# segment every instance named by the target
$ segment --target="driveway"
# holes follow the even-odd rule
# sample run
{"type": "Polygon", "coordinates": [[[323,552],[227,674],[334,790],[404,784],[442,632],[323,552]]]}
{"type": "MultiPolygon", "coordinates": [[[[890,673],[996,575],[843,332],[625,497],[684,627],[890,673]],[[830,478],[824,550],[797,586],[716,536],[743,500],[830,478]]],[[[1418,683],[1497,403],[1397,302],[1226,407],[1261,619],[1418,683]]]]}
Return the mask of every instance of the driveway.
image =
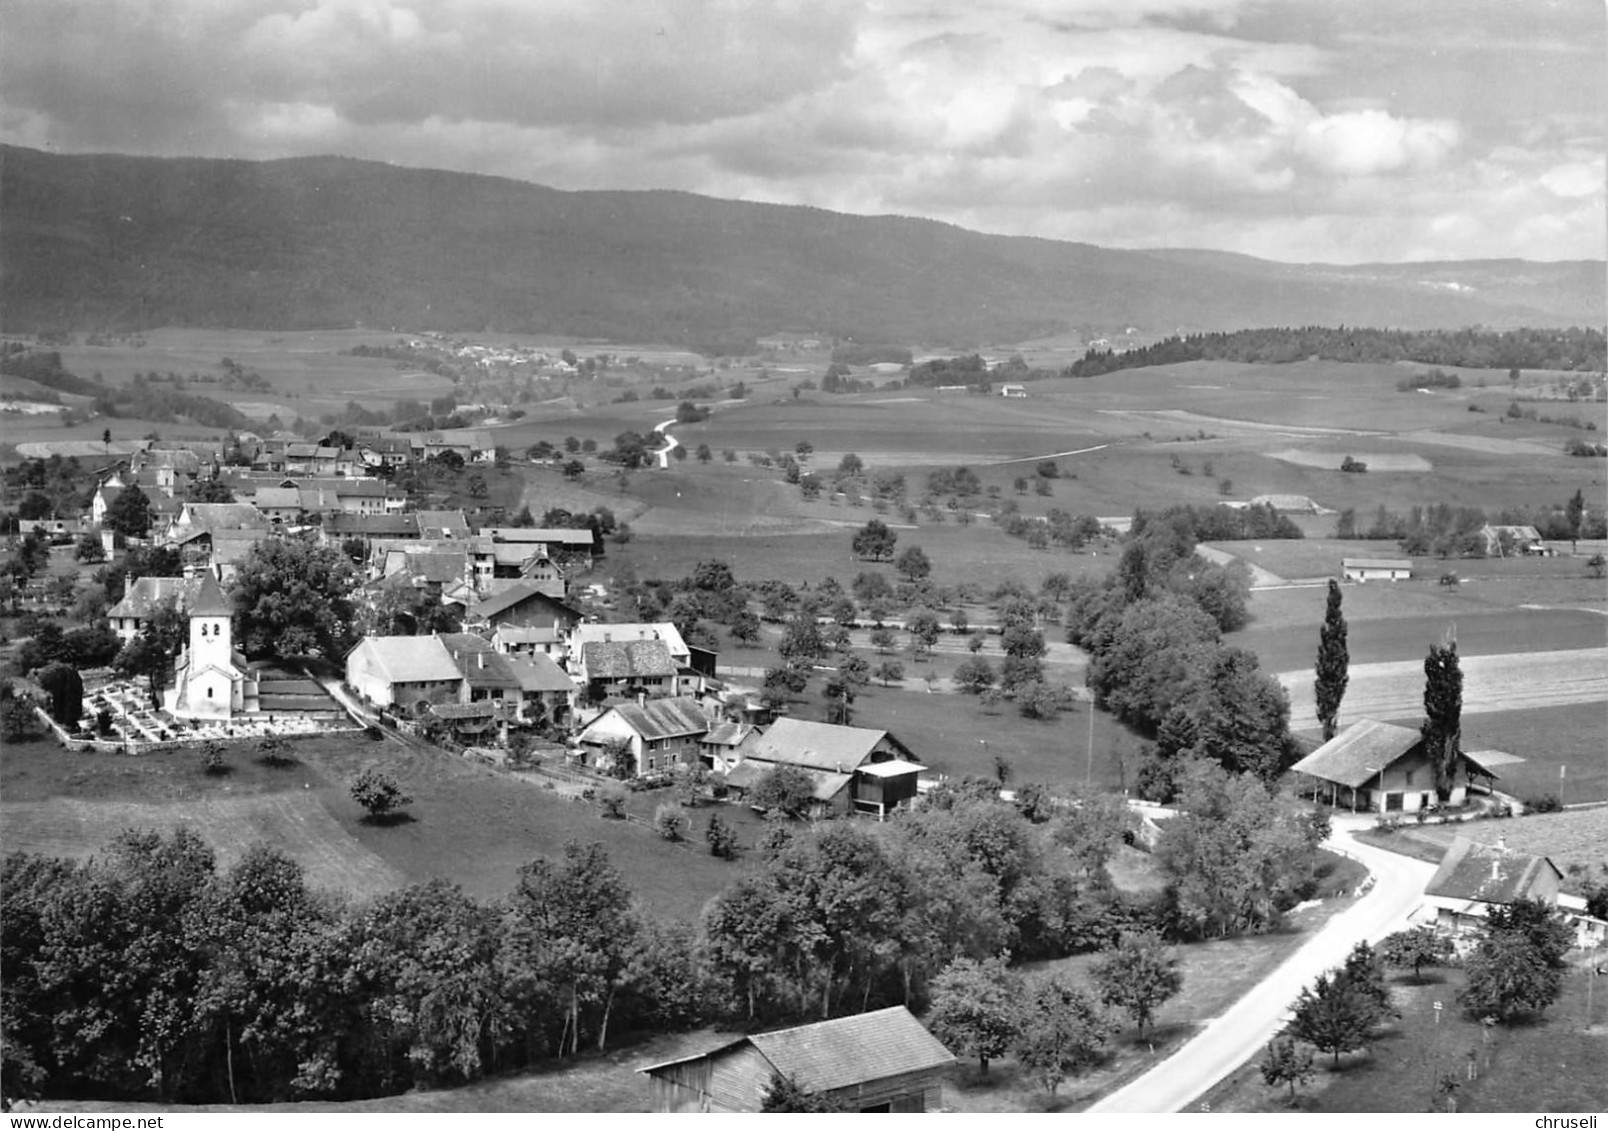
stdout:
{"type": "Polygon", "coordinates": [[[1364,940],[1373,943],[1407,925],[1407,918],[1421,903],[1424,889],[1436,866],[1354,841],[1349,832],[1370,827],[1374,818],[1335,817],[1333,834],[1325,846],[1358,859],[1370,870],[1373,884],[1349,909],[1336,915],[1288,960],[1165,1061],[1087,1110],[1091,1112],[1163,1113],[1180,1111],[1235,1068],[1256,1056],[1283,1025],[1288,1008],[1317,975],[1342,964],[1354,943],[1364,940]]]}

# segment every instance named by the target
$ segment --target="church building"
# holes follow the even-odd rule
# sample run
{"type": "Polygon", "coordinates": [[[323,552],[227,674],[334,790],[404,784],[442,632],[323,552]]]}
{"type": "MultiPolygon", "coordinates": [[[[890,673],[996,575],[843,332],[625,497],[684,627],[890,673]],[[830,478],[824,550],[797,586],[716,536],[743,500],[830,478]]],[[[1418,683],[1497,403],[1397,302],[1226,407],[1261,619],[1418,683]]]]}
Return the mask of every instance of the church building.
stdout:
{"type": "Polygon", "coordinates": [[[204,572],[185,610],[189,624],[189,643],[176,662],[174,686],[164,691],[165,709],[175,717],[202,720],[227,720],[255,706],[246,700],[255,698],[255,684],[248,678],[245,658],[232,648],[232,606],[213,574],[204,572]]]}

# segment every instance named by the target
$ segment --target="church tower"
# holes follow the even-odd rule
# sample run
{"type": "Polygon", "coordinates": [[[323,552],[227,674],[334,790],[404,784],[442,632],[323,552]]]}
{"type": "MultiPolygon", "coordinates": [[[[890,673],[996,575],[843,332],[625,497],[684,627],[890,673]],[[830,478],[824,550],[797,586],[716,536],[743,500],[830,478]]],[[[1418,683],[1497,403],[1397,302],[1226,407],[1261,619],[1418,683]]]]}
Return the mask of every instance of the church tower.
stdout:
{"type": "Polygon", "coordinates": [[[198,587],[188,609],[189,623],[189,657],[191,670],[198,671],[210,666],[232,670],[232,607],[213,574],[207,571],[202,573],[198,587]]]}

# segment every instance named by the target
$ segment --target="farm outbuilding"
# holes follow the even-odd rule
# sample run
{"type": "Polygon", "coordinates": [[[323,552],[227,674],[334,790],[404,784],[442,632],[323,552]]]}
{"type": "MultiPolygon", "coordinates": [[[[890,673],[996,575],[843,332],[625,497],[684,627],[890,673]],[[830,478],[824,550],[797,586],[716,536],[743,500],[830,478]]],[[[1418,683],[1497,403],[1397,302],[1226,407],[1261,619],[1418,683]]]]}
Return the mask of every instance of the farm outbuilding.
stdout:
{"type": "Polygon", "coordinates": [[[1412,562],[1408,559],[1374,558],[1344,558],[1342,562],[1342,572],[1344,580],[1353,581],[1384,580],[1399,580],[1410,579],[1412,575],[1412,562]]]}
{"type": "Polygon", "coordinates": [[[956,1059],[903,1005],[873,1012],[745,1037],[701,1054],[638,1069],[649,1077],[651,1110],[662,1113],[761,1112],[766,1093],[774,1076],[788,1077],[806,1092],[836,1100],[848,1111],[921,1113],[938,1107],[942,1077],[956,1059]]]}
{"type": "Polygon", "coordinates": [[[1482,784],[1488,790],[1497,776],[1468,753],[1462,754],[1447,797],[1437,799],[1433,769],[1419,730],[1361,717],[1292,767],[1293,771],[1314,780],[1314,792],[1334,804],[1383,813],[1419,811],[1439,802],[1454,806],[1465,805],[1470,784],[1482,784]]]}
{"type": "Polygon", "coordinates": [[[1459,933],[1479,927],[1492,907],[1504,907],[1520,899],[1536,900],[1551,906],[1557,906],[1562,873],[1549,857],[1510,850],[1501,838],[1494,844],[1484,844],[1458,836],[1452,843],[1425,889],[1424,918],[1440,928],[1459,933]]]}

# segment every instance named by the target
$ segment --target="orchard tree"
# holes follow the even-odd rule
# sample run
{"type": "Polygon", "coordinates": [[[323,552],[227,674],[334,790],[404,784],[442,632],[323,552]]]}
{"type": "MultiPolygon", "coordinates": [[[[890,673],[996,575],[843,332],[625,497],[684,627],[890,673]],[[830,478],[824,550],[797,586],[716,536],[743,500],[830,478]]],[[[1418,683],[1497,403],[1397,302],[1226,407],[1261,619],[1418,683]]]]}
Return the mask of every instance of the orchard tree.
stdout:
{"type": "Polygon", "coordinates": [[[1320,631],[1320,640],[1316,663],[1315,697],[1317,717],[1322,725],[1324,742],[1332,739],[1336,731],[1339,708],[1348,684],[1349,655],[1347,641],[1347,623],[1341,611],[1342,595],[1337,580],[1329,579],[1325,619],[1320,631]]]}
{"type": "Polygon", "coordinates": [[[902,663],[895,660],[887,660],[877,665],[870,674],[883,683],[885,687],[891,687],[893,683],[902,681],[905,674],[902,663]]]}
{"type": "Polygon", "coordinates": [[[1124,934],[1118,946],[1094,966],[1093,978],[1103,1004],[1125,1010],[1134,1019],[1141,1041],[1152,1022],[1156,1009],[1179,992],[1184,978],[1178,967],[1176,955],[1153,933],[1130,933],[1124,934]]]}
{"type": "Polygon", "coordinates": [[[735,854],[738,837],[735,829],[717,814],[711,814],[705,834],[710,853],[718,858],[729,859],[735,854]]]}
{"type": "Polygon", "coordinates": [[[1294,1101],[1297,1086],[1305,1083],[1311,1078],[1313,1071],[1313,1052],[1286,1036],[1278,1036],[1268,1043],[1266,1056],[1259,1066],[1263,1081],[1271,1087],[1288,1086],[1290,1102],[1294,1101]]]}
{"type": "Polygon", "coordinates": [[[1097,1062],[1103,1054],[1110,1027],[1097,1003],[1088,995],[1057,976],[1042,978],[1031,988],[1024,1006],[1021,1030],[1016,1046],[1017,1058],[1021,1065],[1053,1095],[1066,1078],[1097,1062]]]}
{"type": "Polygon", "coordinates": [[[1572,933],[1547,903],[1525,898],[1504,906],[1495,906],[1488,912],[1478,947],[1465,963],[1465,985],[1458,998],[1473,1017],[1494,1016],[1505,1022],[1524,1015],[1540,1013],[1557,999],[1562,987],[1563,956],[1573,944],[1572,933]]]}
{"type": "Polygon", "coordinates": [[[247,657],[285,656],[316,652],[329,659],[343,655],[354,642],[356,577],[350,560],[337,549],[298,538],[274,538],[255,542],[240,566],[230,592],[235,605],[237,638],[247,657]]]}
{"type": "Polygon", "coordinates": [[[1379,952],[1385,963],[1396,968],[1411,968],[1414,983],[1422,982],[1421,971],[1424,966],[1443,966],[1451,962],[1455,953],[1451,939],[1428,925],[1396,932],[1381,941],[1379,952]]]}
{"type": "Polygon", "coordinates": [[[1443,802],[1450,798],[1456,772],[1462,756],[1460,745],[1460,726],[1463,681],[1455,640],[1449,636],[1443,644],[1431,646],[1424,664],[1426,680],[1424,694],[1425,719],[1421,725],[1421,732],[1432,767],[1438,797],[1443,802]]]}
{"type": "Polygon", "coordinates": [[[985,690],[993,686],[996,680],[996,674],[987,660],[979,656],[971,655],[957,665],[952,676],[954,682],[961,691],[971,694],[980,694],[985,690]]]}
{"type": "Polygon", "coordinates": [[[897,537],[882,520],[873,518],[853,536],[852,549],[856,556],[863,559],[884,560],[892,558],[897,541],[897,537]]]}
{"type": "Polygon", "coordinates": [[[1374,1040],[1383,1017],[1377,998],[1366,986],[1358,984],[1342,970],[1332,970],[1317,977],[1312,986],[1304,989],[1292,1008],[1294,1016],[1290,1024],[1290,1034],[1320,1051],[1330,1053],[1336,1066],[1342,1053],[1365,1048],[1374,1040]]]}
{"type": "Polygon", "coordinates": [[[1022,981],[998,956],[979,961],[966,957],[956,958],[938,974],[931,986],[931,1009],[927,1022],[935,1034],[947,1047],[978,1057],[980,1074],[987,1075],[990,1061],[1009,1051],[1020,1033],[1022,981]]]}
{"type": "Polygon", "coordinates": [[[894,563],[895,568],[907,581],[914,582],[928,577],[931,572],[931,563],[925,552],[918,546],[910,546],[900,553],[894,563]]]}

